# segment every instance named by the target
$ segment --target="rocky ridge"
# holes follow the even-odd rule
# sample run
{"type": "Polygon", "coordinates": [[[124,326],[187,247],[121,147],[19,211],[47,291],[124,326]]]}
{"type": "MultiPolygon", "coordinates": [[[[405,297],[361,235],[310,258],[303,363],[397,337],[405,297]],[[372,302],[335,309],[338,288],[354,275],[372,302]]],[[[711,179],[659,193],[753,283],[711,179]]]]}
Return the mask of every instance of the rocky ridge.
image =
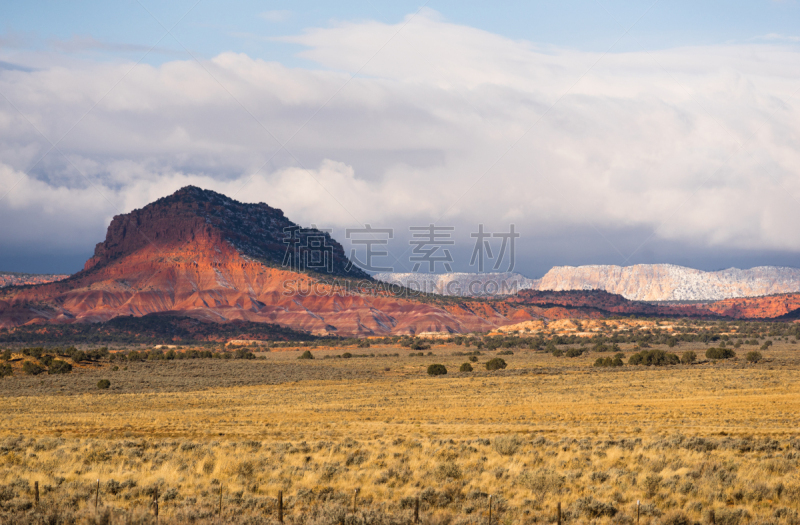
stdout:
{"type": "Polygon", "coordinates": [[[774,266],[759,267],[743,270],[734,268],[713,272],[709,272],[668,264],[621,266],[608,265],[560,266],[552,268],[540,279],[531,279],[516,273],[459,273],[439,274],[383,273],[373,276],[378,280],[390,282],[445,295],[467,296],[494,295],[509,295],[525,289],[545,291],[602,290],[635,301],[713,301],[741,297],[754,297],[796,292],[800,292],[800,269],[774,266]]]}
{"type": "Polygon", "coordinates": [[[66,279],[70,275],[56,274],[33,274],[13,272],[0,272],[0,288],[8,286],[17,286],[42,284],[66,279]]]}

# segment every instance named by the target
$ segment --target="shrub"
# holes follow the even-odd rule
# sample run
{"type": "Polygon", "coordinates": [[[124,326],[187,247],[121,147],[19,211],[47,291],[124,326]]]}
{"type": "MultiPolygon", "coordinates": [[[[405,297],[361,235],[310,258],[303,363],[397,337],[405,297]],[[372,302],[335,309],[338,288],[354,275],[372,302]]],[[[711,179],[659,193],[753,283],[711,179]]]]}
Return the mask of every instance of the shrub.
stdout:
{"type": "Polygon", "coordinates": [[[718,348],[712,347],[707,349],[705,354],[707,358],[715,360],[728,359],[736,356],[736,353],[732,349],[726,348],[718,348]]]}
{"type": "Polygon", "coordinates": [[[77,350],[76,350],[71,354],[71,358],[73,362],[78,363],[82,361],[86,360],[86,355],[83,351],[77,350]]]}
{"type": "Polygon", "coordinates": [[[344,352],[341,357],[347,359],[349,359],[353,357],[353,354],[349,352],[344,352]]]}
{"type": "Polygon", "coordinates": [[[106,379],[103,379],[98,381],[97,386],[98,389],[106,389],[110,388],[110,381],[106,379]]]}
{"type": "Polygon", "coordinates": [[[430,344],[427,344],[421,341],[415,341],[409,346],[414,350],[426,350],[431,348],[430,344]]]}
{"type": "Polygon", "coordinates": [[[497,353],[497,355],[514,355],[514,352],[510,350],[505,350],[497,353]]]}
{"type": "Polygon", "coordinates": [[[551,352],[554,357],[561,357],[564,353],[562,350],[554,347],[551,352]]]}
{"type": "Polygon", "coordinates": [[[696,355],[694,351],[685,351],[682,355],[680,360],[682,364],[691,364],[695,362],[696,362],[696,355]]]}
{"type": "Polygon", "coordinates": [[[25,361],[23,365],[23,373],[30,375],[36,375],[40,374],[45,371],[43,367],[31,361],[25,361]]]}
{"type": "Polygon", "coordinates": [[[314,357],[312,353],[308,350],[306,350],[297,358],[300,359],[314,359],[314,357]]]}
{"type": "Polygon", "coordinates": [[[12,357],[12,353],[10,349],[5,349],[1,355],[0,356],[1,359],[5,361],[10,361],[12,357]]]}
{"type": "Polygon", "coordinates": [[[54,359],[50,364],[48,371],[48,374],[64,374],[72,372],[72,365],[65,361],[54,359]]]}
{"type": "Polygon", "coordinates": [[[525,472],[518,478],[520,483],[537,496],[537,500],[541,501],[547,494],[558,493],[562,488],[565,482],[565,477],[552,470],[546,469],[540,469],[534,472],[525,472]]]}
{"type": "Polygon", "coordinates": [[[675,365],[681,361],[676,354],[663,351],[664,350],[653,349],[655,350],[644,350],[632,355],[629,359],[628,363],[632,365],[658,366],[675,365]]]}
{"type": "Polygon", "coordinates": [[[445,366],[441,364],[432,364],[428,366],[427,371],[428,375],[435,376],[448,374],[445,366]]]}
{"type": "Polygon", "coordinates": [[[616,356],[613,358],[609,357],[601,358],[603,357],[597,359],[594,364],[595,367],[616,367],[623,366],[623,362],[621,358],[616,356]]]}
{"type": "Polygon", "coordinates": [[[478,361],[478,357],[474,356],[470,356],[469,359],[470,362],[474,362],[473,363],[478,361]]]}
{"type": "Polygon", "coordinates": [[[511,456],[515,454],[522,445],[522,439],[516,435],[507,435],[503,436],[499,436],[494,440],[493,445],[494,450],[500,454],[506,456],[511,456]]]}
{"type": "Polygon", "coordinates": [[[645,494],[649,499],[656,495],[661,486],[662,478],[659,476],[654,474],[646,477],[644,481],[645,494]]]}
{"type": "Polygon", "coordinates": [[[471,372],[474,370],[473,369],[470,363],[463,363],[460,367],[459,371],[462,372],[471,372]]]}
{"type": "Polygon", "coordinates": [[[507,364],[502,358],[496,357],[487,362],[485,366],[488,371],[491,371],[505,369],[507,366],[507,364]]]}
{"type": "Polygon", "coordinates": [[[3,364],[1,365],[0,366],[0,378],[13,375],[13,371],[11,366],[8,364],[3,364]]]}
{"type": "Polygon", "coordinates": [[[578,357],[582,355],[583,354],[583,350],[579,348],[571,348],[566,351],[565,356],[568,357],[578,357]]]}
{"type": "Polygon", "coordinates": [[[763,357],[761,353],[757,351],[751,351],[746,354],[746,358],[747,362],[753,363],[757,363],[763,359],[763,357]]]}

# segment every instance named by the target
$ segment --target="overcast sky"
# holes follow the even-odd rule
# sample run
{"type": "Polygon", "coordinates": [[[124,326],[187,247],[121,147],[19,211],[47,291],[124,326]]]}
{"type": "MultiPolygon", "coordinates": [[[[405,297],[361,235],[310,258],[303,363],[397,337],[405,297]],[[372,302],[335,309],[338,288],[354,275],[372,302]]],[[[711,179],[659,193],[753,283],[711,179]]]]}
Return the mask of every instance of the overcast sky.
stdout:
{"type": "MultiPolygon", "coordinates": [[[[390,256],[372,262],[410,272],[409,226],[454,226],[453,270],[476,271],[469,263],[479,223],[489,232],[517,231],[515,270],[536,278],[553,265],[671,263],[709,270],[760,265],[800,266],[800,7],[797,1],[494,2],[446,1],[412,2],[197,2],[130,2],[3,2],[0,18],[0,271],[69,272],[80,270],[112,218],[190,184],[219,191],[244,202],[264,202],[282,209],[293,221],[329,229],[350,250],[343,230],[365,224],[395,230],[390,256]]],[[[491,244],[496,257],[501,238],[491,244]]]]}

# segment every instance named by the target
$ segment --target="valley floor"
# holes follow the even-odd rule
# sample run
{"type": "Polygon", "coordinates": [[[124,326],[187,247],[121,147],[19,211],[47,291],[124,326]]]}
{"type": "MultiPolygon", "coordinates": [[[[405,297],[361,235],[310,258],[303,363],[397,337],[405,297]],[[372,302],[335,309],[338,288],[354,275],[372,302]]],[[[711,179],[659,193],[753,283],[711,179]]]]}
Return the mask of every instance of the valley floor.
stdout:
{"type": "MultiPolygon", "coordinates": [[[[107,365],[62,376],[8,377],[0,380],[0,523],[28,523],[54,515],[64,522],[146,522],[153,519],[152,499],[157,489],[161,523],[217,523],[220,506],[224,523],[270,523],[277,520],[277,495],[282,490],[287,523],[410,523],[418,500],[423,523],[487,523],[491,494],[494,523],[553,522],[560,501],[565,522],[635,523],[638,499],[641,523],[706,523],[713,511],[716,523],[800,523],[800,390],[798,345],[777,342],[757,365],[738,361],[662,367],[593,368],[597,353],[571,359],[525,350],[503,357],[510,365],[502,372],[479,371],[494,352],[483,352],[471,373],[456,372],[468,357],[453,355],[464,347],[434,346],[433,356],[411,357],[407,348],[373,347],[363,353],[400,353],[400,357],[323,358],[343,351],[314,349],[315,360],[298,360],[299,351],[269,352],[264,360],[210,360],[131,363],[115,372],[107,365]],[[424,372],[430,363],[443,363],[450,373],[430,378],[424,372]],[[101,392],[92,388],[101,377],[111,380],[112,388],[101,392]],[[35,482],[39,482],[41,504],[32,508],[35,482]]],[[[682,344],[678,351],[705,345],[682,344]]]]}

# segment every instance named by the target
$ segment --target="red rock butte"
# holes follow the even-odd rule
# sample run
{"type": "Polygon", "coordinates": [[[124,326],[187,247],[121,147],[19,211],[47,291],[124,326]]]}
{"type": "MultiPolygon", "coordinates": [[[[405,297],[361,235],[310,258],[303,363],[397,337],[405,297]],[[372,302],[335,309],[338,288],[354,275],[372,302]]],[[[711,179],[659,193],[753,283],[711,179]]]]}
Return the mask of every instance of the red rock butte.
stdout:
{"type": "Polygon", "coordinates": [[[339,335],[372,335],[442,331],[457,333],[489,329],[512,321],[499,314],[478,315],[465,308],[446,309],[412,300],[345,290],[341,282],[375,282],[357,267],[348,268],[348,260],[340,244],[325,233],[311,229],[303,229],[285,217],[282,211],[263,204],[244,204],[215,192],[190,186],[133,212],[113,217],[104,242],[97,244],[94,255],[85,264],[84,270],[62,281],[30,287],[12,287],[0,290],[0,327],[7,328],[28,324],[51,323],[102,322],[118,316],[140,316],[167,311],[202,320],[218,322],[237,320],[275,323],[300,330],[339,335]],[[295,235],[297,249],[291,248],[293,271],[283,266],[287,255],[287,236],[295,235]],[[312,267],[315,252],[319,261],[312,267]],[[314,294],[303,293],[313,286],[314,294]],[[316,251],[308,246],[322,246],[316,251]]]}

